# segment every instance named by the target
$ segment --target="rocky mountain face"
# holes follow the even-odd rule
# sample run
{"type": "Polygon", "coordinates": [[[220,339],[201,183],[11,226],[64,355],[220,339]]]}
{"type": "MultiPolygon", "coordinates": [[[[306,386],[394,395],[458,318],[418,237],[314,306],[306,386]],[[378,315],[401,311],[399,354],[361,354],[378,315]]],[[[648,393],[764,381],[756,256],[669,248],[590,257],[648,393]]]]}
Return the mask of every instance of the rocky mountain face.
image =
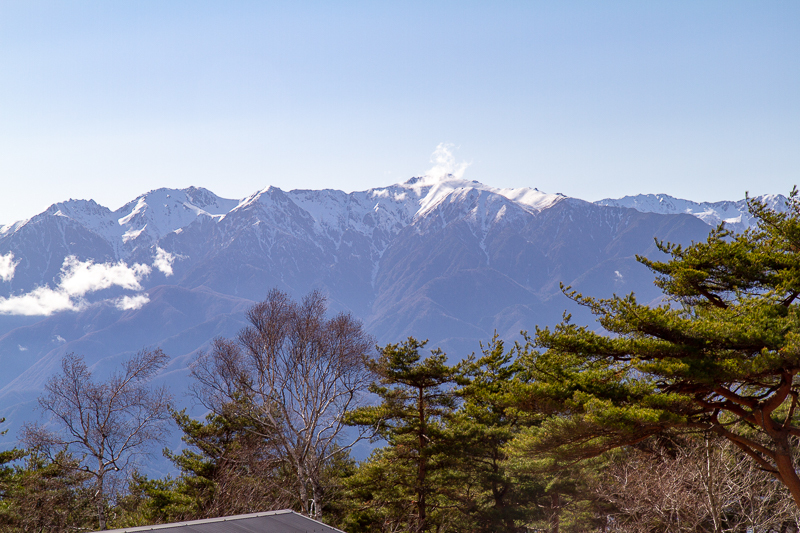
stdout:
{"type": "MultiPolygon", "coordinates": [[[[233,336],[244,325],[244,311],[274,286],[298,298],[317,288],[327,294],[332,312],[349,312],[362,319],[379,344],[403,341],[408,335],[430,340],[430,348],[441,346],[455,361],[477,349],[495,333],[508,340],[519,338],[520,331],[558,322],[566,308],[575,313],[575,319],[588,323],[592,318],[563,295],[558,285],[563,282],[587,294],[602,296],[635,291],[641,302],[659,298],[648,270],[636,262],[635,255],[656,256],[654,237],[682,244],[704,239],[717,220],[731,221],[738,228],[749,223],[742,203],[697,204],[664,196],[640,196],[592,203],[530,189],[499,189],[447,175],[439,178],[421,177],[396,185],[356,192],[265,189],[241,200],[223,199],[201,188],[152,190],[114,212],[92,201],[72,200],[54,205],[35,217],[0,229],[0,416],[23,422],[46,378],[54,372],[65,352],[83,354],[99,373],[113,369],[122,358],[146,346],[160,347],[174,359],[163,378],[183,394],[189,361],[216,336],[233,336]]],[[[781,197],[767,197],[778,205],[781,197]]]]}

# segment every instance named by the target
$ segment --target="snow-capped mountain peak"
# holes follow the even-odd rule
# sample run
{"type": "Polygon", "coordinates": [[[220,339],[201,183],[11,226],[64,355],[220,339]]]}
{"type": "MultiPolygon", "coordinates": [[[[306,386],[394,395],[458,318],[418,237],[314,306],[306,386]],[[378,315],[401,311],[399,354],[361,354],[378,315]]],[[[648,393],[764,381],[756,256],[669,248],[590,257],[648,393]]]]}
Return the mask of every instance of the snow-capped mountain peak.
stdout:
{"type": "Polygon", "coordinates": [[[423,217],[429,213],[447,197],[455,192],[470,190],[484,191],[502,196],[518,205],[530,213],[534,214],[553,205],[566,197],[560,194],[548,194],[532,188],[497,188],[489,186],[475,180],[468,180],[456,177],[450,173],[445,176],[439,177],[423,176],[418,178],[414,178],[400,185],[414,191],[419,198],[419,208],[415,214],[416,217],[423,217]]]}
{"type": "Polygon", "coordinates": [[[497,193],[518,204],[530,212],[539,212],[554,205],[567,197],[559,193],[554,194],[544,193],[535,188],[520,188],[512,189],[494,189],[497,193]]]}
{"type": "Polygon", "coordinates": [[[163,188],[154,190],[140,196],[115,212],[119,226],[123,228],[123,242],[130,242],[146,235],[149,241],[155,242],[165,235],[187,226],[200,217],[206,216],[219,219],[239,204],[238,200],[223,199],[204,189],[192,187],[185,189],[173,189],[163,188]]]}

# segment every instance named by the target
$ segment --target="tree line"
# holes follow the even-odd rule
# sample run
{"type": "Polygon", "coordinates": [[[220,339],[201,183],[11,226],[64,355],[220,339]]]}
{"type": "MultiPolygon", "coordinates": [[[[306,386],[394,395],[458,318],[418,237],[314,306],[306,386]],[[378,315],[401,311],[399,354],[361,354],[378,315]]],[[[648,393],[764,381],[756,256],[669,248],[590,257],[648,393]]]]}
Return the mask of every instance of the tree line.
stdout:
{"type": "Polygon", "coordinates": [[[160,350],[143,350],[108,379],[96,381],[80,356],[65,356],[61,372],[49,379],[39,403],[49,422],[25,425],[21,439],[25,447],[0,453],[0,531],[88,531],[289,508],[350,532],[519,532],[526,531],[681,532],[798,531],[800,484],[798,473],[800,338],[800,200],[796,189],[789,195],[786,212],[774,212],[758,201],[748,200],[757,225],[737,235],[717,226],[705,241],[685,247],[657,242],[667,261],[638,260],[653,271],[665,298],[656,304],[640,304],[633,294],[598,300],[563,286],[563,293],[595,313],[602,330],[574,324],[568,314],[555,328],[539,328],[511,346],[495,335],[478,352],[451,366],[445,354],[414,338],[376,348],[360,322],[346,313],[327,318],[325,297],[314,291],[298,303],[276,289],[247,313],[249,325],[233,338],[220,338],[192,364],[192,394],[209,412],[201,421],[173,409],[168,391],[149,384],[169,360],[160,350]],[[178,475],[151,479],[136,470],[137,458],[166,433],[169,423],[178,425],[187,447],[178,453],[165,450],[178,475]],[[351,448],[362,439],[372,439],[375,451],[363,462],[352,459],[351,448]]]}

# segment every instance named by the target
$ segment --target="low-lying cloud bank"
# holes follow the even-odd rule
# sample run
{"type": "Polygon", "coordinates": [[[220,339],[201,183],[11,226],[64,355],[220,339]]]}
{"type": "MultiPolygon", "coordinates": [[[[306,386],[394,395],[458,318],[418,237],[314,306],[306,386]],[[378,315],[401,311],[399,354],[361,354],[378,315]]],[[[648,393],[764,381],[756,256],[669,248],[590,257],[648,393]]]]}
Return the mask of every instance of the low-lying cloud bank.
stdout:
{"type": "MultiPolygon", "coordinates": [[[[139,291],[143,289],[141,281],[152,272],[154,268],[169,276],[173,273],[172,267],[175,257],[158,247],[153,266],[137,263],[130,266],[123,262],[98,264],[91,261],[80,261],[74,256],[69,256],[64,259],[58,284],[54,289],[48,286],[38,287],[30,292],[5,298],[0,297],[0,314],[35,316],[48,316],[54,313],[64,311],[79,311],[91,305],[84,297],[89,294],[113,287],[119,287],[125,290],[139,291]]],[[[147,293],[139,293],[135,295],[103,300],[94,303],[110,302],[119,310],[136,310],[150,302],[147,293]]],[[[0,279],[7,281],[13,279],[16,267],[20,261],[14,262],[13,252],[0,257],[0,279]]]]}

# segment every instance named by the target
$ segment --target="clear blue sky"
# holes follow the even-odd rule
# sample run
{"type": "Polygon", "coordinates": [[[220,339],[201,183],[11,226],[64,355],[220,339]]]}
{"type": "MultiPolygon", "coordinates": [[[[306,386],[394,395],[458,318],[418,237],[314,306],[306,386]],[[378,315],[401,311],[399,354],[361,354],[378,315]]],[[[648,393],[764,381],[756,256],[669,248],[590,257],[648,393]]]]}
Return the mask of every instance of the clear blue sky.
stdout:
{"type": "Polygon", "coordinates": [[[205,186],[221,196],[239,198],[267,186],[359,190],[405,180],[430,168],[429,156],[440,142],[453,143],[457,160],[472,162],[465,177],[496,186],[529,186],[591,200],[628,194],[662,192],[696,200],[738,199],[750,193],[786,192],[800,180],[800,1],[467,2],[321,2],[149,1],[48,2],[0,1],[0,224],[37,214],[52,203],[70,198],[92,198],[112,209],[154,187],[205,186]]]}

